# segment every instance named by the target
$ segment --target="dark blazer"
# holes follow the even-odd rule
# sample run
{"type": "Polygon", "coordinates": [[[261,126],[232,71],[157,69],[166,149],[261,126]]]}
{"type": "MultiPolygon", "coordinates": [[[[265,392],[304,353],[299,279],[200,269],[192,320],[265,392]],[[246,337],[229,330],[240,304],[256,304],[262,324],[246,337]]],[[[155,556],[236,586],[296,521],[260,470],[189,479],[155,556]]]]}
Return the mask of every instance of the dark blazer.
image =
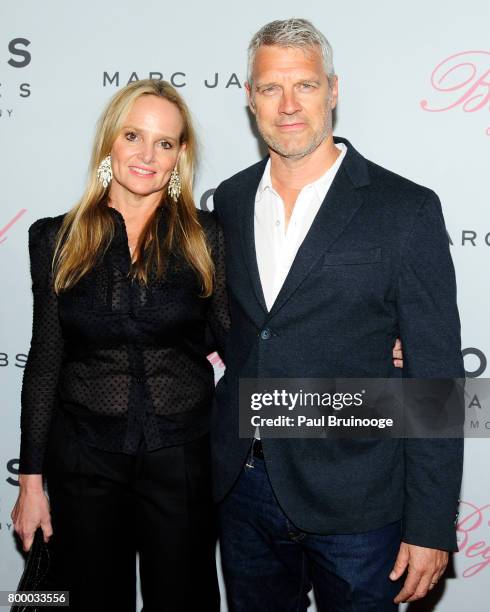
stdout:
{"type": "MultiPolygon", "coordinates": [[[[254,198],[267,161],[263,160],[222,183],[214,194],[215,209],[225,233],[227,278],[232,323],[227,346],[226,374],[217,387],[212,424],[215,499],[222,500],[238,478],[250,447],[250,439],[238,439],[238,384],[240,378],[395,377],[391,348],[399,336],[404,346],[404,377],[464,377],[454,271],[440,203],[436,194],[363,158],[345,139],[334,139],[347,145],[348,151],[270,312],[266,308],[260,281],[254,245],[254,198]]],[[[305,531],[323,534],[354,533],[375,529],[403,518],[403,540],[411,544],[456,551],[455,522],[462,471],[463,440],[379,440],[264,439],[263,444],[268,473],[278,501],[292,522],[305,531]]]]}

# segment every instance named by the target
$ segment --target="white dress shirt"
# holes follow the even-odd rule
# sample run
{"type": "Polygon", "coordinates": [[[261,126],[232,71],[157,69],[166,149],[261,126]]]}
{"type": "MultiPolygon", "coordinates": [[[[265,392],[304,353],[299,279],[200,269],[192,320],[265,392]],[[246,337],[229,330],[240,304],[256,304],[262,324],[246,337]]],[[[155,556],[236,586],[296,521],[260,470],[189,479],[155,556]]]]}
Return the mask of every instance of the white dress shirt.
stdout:
{"type": "Polygon", "coordinates": [[[340,154],[333,165],[318,179],[302,188],[298,196],[286,231],[284,204],[282,198],[273,188],[270,171],[270,158],[267,164],[256,194],[255,202],[254,223],[256,257],[265,300],[268,310],[270,310],[288,274],[299,248],[303,242],[345,156],[348,148],[342,143],[334,145],[340,150],[340,154]]]}
{"type": "MultiPolygon", "coordinates": [[[[270,171],[270,158],[267,163],[256,193],[254,216],[255,249],[260,278],[266,305],[269,312],[287,276],[298,251],[310,228],[345,156],[348,148],[342,143],[334,145],[340,150],[340,154],[333,165],[318,179],[302,188],[297,198],[286,230],[284,204],[282,198],[273,188],[270,171]]],[[[260,440],[260,431],[257,426],[254,437],[260,440]]]]}

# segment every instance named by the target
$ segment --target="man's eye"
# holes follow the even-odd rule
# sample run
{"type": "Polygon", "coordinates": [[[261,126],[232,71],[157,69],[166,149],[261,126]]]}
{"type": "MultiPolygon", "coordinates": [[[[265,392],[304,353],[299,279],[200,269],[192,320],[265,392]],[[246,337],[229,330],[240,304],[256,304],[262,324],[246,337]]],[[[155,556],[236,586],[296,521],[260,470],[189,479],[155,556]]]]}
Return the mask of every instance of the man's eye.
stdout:
{"type": "Polygon", "coordinates": [[[136,140],[137,136],[135,132],[130,131],[125,134],[125,137],[127,140],[132,142],[136,140]]]}
{"type": "Polygon", "coordinates": [[[276,86],[270,86],[262,89],[262,93],[272,93],[276,90],[276,86]]]}
{"type": "Polygon", "coordinates": [[[307,90],[314,88],[312,87],[314,86],[310,83],[302,83],[301,86],[302,89],[307,90]]]}

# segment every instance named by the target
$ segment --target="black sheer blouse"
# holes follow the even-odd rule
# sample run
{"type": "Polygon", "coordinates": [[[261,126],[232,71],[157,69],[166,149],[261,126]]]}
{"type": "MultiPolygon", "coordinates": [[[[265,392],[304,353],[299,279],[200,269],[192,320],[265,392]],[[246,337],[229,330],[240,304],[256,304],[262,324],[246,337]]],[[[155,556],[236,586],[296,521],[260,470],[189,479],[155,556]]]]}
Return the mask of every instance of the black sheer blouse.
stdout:
{"type": "MultiPolygon", "coordinates": [[[[100,449],[135,454],[143,437],[149,451],[193,440],[208,431],[214,380],[213,368],[205,356],[216,349],[224,359],[225,338],[229,323],[224,264],[224,238],[213,214],[197,211],[210,246],[216,269],[215,290],[210,298],[199,297],[202,290],[196,274],[178,255],[170,257],[164,279],[150,281],[146,287],[129,276],[131,264],[125,225],[122,214],[109,207],[114,219],[115,235],[108,249],[95,268],[70,289],[57,296],[53,289],[51,268],[55,241],[63,216],[38,220],[29,229],[29,245],[34,303],[32,340],[23,378],[22,395],[20,473],[42,473],[51,420],[56,410],[65,410],[73,415],[79,437],[87,443],[100,449]]],[[[166,229],[164,209],[159,209],[159,231],[164,239],[166,229]]]]}

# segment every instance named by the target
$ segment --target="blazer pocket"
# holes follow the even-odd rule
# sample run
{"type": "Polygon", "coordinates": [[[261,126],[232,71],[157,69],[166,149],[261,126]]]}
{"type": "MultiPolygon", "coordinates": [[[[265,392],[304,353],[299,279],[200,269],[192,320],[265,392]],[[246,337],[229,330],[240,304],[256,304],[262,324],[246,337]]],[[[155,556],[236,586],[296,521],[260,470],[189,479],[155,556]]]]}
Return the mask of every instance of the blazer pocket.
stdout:
{"type": "Polygon", "coordinates": [[[357,265],[381,262],[382,258],[382,249],[379,247],[376,248],[352,251],[337,252],[325,253],[323,265],[325,266],[348,265],[357,265]]]}

